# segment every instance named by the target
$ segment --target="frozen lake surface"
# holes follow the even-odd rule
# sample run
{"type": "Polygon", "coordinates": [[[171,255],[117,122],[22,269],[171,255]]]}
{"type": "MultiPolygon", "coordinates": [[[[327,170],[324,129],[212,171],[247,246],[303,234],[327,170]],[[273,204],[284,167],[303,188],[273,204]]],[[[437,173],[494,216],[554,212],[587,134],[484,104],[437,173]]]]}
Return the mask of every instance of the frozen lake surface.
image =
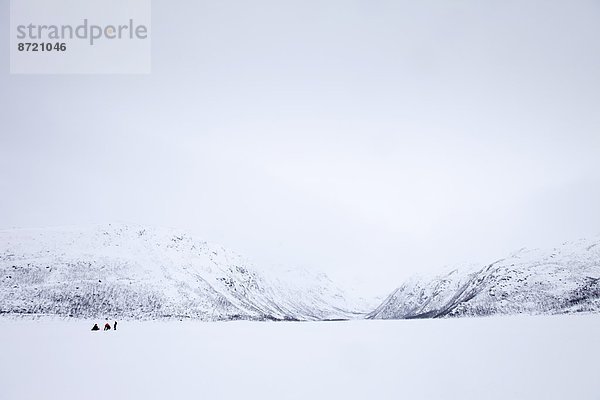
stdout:
{"type": "Polygon", "coordinates": [[[600,354],[600,315],[566,315],[562,316],[473,318],[430,320],[370,321],[285,323],[265,322],[136,322],[120,321],[117,332],[90,332],[92,322],[73,320],[20,320],[0,319],[0,342],[3,346],[0,361],[0,399],[146,399],[511,399],[600,399],[600,384],[598,379],[600,354]]]}

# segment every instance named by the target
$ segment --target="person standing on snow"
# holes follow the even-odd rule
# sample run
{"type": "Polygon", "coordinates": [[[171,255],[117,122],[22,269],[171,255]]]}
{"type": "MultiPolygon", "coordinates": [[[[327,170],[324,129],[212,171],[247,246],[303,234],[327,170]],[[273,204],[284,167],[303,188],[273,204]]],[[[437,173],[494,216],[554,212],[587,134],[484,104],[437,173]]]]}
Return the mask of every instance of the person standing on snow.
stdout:
{"type": "Polygon", "coordinates": [[[114,326],[113,328],[116,332],[117,328],[117,321],[114,321],[114,326]]]}

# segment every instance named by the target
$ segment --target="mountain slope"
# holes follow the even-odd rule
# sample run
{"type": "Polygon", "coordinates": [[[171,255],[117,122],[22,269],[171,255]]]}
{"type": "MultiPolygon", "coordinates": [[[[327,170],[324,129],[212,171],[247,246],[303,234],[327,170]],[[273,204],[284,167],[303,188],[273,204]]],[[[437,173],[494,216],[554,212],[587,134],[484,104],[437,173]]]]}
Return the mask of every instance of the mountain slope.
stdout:
{"type": "Polygon", "coordinates": [[[110,225],[83,229],[60,228],[54,229],[0,231],[0,314],[44,314],[80,317],[133,318],[194,318],[208,320],[252,319],[257,320],[308,320],[360,318],[368,309],[348,300],[347,295],[333,285],[325,275],[317,275],[301,270],[291,270],[284,273],[260,271],[253,265],[235,253],[171,230],[153,230],[123,225],[110,225]]]}
{"type": "Polygon", "coordinates": [[[535,250],[522,250],[511,256],[493,263],[478,270],[462,272],[455,270],[445,275],[432,278],[414,278],[393,291],[384,302],[367,316],[374,319],[429,318],[452,316],[473,316],[522,313],[539,314],[564,313],[586,311],[600,311],[600,240],[581,240],[573,243],[566,243],[549,251],[535,250]]]}

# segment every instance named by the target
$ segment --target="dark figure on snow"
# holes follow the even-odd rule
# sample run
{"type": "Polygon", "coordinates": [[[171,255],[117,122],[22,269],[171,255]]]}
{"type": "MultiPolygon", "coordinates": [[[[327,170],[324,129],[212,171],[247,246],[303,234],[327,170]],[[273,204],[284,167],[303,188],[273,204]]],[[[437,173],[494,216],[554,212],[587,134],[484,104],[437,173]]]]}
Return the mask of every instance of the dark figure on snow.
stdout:
{"type": "Polygon", "coordinates": [[[91,330],[94,331],[99,331],[99,328],[97,323],[95,323],[91,330]]]}
{"type": "Polygon", "coordinates": [[[104,331],[111,330],[111,327],[109,323],[105,323],[104,330],[104,331]]]}
{"type": "Polygon", "coordinates": [[[113,329],[116,331],[117,329],[117,320],[116,322],[115,320],[113,329]]]}

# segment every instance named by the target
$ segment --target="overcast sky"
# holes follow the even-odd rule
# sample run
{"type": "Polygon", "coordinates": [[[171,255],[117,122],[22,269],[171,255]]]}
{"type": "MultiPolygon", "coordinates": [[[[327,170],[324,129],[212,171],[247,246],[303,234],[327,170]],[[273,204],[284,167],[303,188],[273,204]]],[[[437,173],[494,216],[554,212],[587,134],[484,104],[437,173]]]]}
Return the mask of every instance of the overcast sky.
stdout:
{"type": "MultiPolygon", "coordinates": [[[[154,0],[153,7],[151,75],[9,75],[8,38],[0,42],[0,228],[123,222],[181,228],[240,252],[260,263],[298,265],[323,270],[339,281],[360,283],[384,294],[411,274],[466,262],[487,263],[523,246],[551,246],[600,233],[600,1],[252,1],[171,2],[154,0]]],[[[8,26],[8,1],[1,2],[1,26],[8,26]]]]}

